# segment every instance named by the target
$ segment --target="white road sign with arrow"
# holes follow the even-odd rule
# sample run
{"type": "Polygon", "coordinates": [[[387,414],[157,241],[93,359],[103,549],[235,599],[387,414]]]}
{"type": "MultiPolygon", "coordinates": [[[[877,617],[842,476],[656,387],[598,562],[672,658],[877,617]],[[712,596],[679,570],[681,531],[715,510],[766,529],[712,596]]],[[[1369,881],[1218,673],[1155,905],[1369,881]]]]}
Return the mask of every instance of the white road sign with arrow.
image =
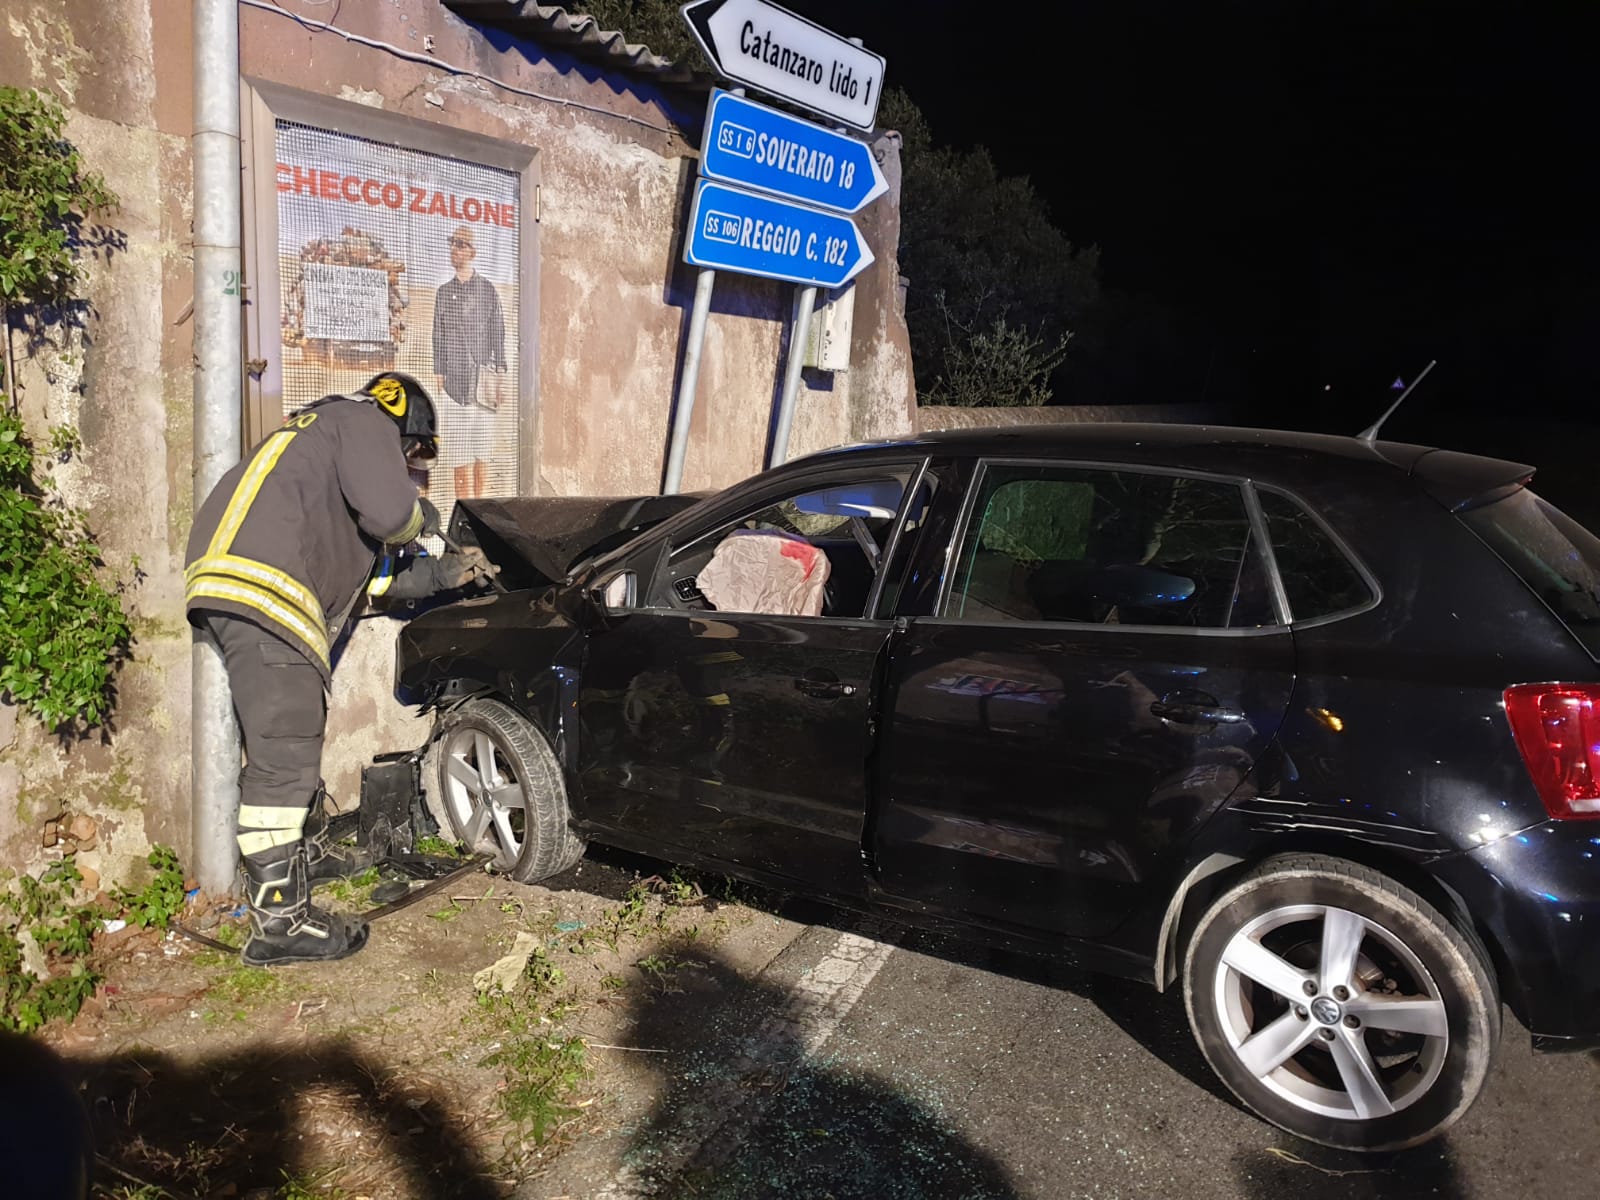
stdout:
{"type": "Polygon", "coordinates": [[[719,73],[737,82],[792,102],[845,125],[870,133],[882,93],[885,58],[767,0],[692,0],[681,8],[684,19],[719,73]]]}

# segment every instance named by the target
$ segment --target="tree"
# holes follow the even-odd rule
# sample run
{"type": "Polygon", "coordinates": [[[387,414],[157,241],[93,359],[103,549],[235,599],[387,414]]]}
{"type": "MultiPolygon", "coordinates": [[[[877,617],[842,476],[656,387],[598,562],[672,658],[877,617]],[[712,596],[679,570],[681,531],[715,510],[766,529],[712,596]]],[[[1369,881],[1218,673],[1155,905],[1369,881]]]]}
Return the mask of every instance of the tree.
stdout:
{"type": "Polygon", "coordinates": [[[1054,394],[1049,379],[1064,360],[1071,335],[1063,332],[1052,345],[1044,337],[1030,335],[1025,329],[1009,325],[1003,312],[986,328],[961,324],[941,291],[935,298],[938,319],[943,320],[941,372],[923,394],[925,404],[982,407],[1035,407],[1047,404],[1054,394]]]}
{"type": "Polygon", "coordinates": [[[963,150],[935,145],[926,119],[903,89],[887,89],[879,114],[879,126],[900,131],[902,163],[900,265],[909,282],[906,314],[919,393],[933,403],[993,406],[1007,394],[998,381],[984,384],[982,370],[1000,368],[1015,391],[1011,404],[1043,404],[1052,397],[1052,384],[1067,360],[1067,342],[1078,319],[1097,300],[1097,250],[1076,248],[1052,222],[1046,204],[1025,177],[1001,178],[986,148],[963,150]]]}
{"type": "Polygon", "coordinates": [[[584,14],[593,16],[600,30],[621,30],[629,40],[647,45],[653,53],[691,69],[710,72],[710,65],[696,43],[680,13],[682,0],[576,0],[563,6],[573,15],[584,14]]]}

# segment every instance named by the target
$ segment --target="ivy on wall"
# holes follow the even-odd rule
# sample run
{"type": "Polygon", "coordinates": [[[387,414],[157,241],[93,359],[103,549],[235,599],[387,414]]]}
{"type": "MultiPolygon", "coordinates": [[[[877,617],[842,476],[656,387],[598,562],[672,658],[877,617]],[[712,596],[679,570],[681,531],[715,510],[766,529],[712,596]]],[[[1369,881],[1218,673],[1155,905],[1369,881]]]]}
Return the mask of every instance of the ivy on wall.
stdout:
{"type": "Polygon", "coordinates": [[[118,200],[98,175],[88,170],[65,134],[66,116],[53,97],[29,90],[0,86],[0,335],[5,357],[5,383],[0,392],[0,694],[52,728],[105,722],[113,704],[115,671],[127,654],[132,632],[118,585],[105,579],[100,551],[79,513],[50,486],[49,469],[79,450],[78,432],[70,427],[52,429],[49,447],[35,447],[16,413],[11,341],[14,323],[22,320],[32,332],[73,310],[85,248],[115,240],[90,225],[92,215],[112,209],[118,200]]]}
{"type": "MultiPolygon", "coordinates": [[[[92,726],[104,721],[112,708],[114,672],[127,655],[132,631],[117,585],[103,581],[101,555],[79,512],[46,491],[36,464],[37,453],[16,416],[0,411],[0,691],[52,729],[80,720],[92,726]]],[[[75,445],[73,435],[56,432],[56,447],[75,445]]]]}

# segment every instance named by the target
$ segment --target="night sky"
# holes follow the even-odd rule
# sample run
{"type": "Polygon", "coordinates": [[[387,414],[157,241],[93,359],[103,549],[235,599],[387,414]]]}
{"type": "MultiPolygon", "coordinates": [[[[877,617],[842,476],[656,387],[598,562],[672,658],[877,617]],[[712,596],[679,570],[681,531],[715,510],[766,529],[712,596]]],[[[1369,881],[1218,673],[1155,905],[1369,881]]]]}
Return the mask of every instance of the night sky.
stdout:
{"type": "Polygon", "coordinates": [[[790,0],[788,6],[885,54],[889,84],[904,87],[926,114],[940,143],[989,146],[1003,173],[1030,175],[1069,238],[1102,248],[1102,285],[1172,305],[1204,332],[1201,347],[1260,421],[1356,432],[1383,409],[1396,376],[1409,380],[1432,357],[1441,362],[1396,420],[1394,433],[1434,441],[1449,424],[1505,417],[1595,423],[1600,321],[1600,207],[1590,186],[1598,140],[1594,26],[1576,17],[1588,4],[1355,3],[1081,2],[996,6],[941,0],[790,0]]]}

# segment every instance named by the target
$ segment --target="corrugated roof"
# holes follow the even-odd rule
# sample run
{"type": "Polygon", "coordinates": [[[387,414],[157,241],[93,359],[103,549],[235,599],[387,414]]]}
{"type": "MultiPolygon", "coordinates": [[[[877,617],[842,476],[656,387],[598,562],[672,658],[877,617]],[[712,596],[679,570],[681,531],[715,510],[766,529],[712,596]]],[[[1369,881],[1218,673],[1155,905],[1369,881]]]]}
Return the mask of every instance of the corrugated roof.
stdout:
{"type": "Polygon", "coordinates": [[[667,83],[710,86],[711,77],[656,54],[643,44],[627,42],[622,32],[602,30],[595,19],[587,14],[571,14],[564,7],[537,3],[532,0],[443,0],[444,6],[467,20],[499,28],[529,40],[561,47],[576,56],[667,83]]]}

